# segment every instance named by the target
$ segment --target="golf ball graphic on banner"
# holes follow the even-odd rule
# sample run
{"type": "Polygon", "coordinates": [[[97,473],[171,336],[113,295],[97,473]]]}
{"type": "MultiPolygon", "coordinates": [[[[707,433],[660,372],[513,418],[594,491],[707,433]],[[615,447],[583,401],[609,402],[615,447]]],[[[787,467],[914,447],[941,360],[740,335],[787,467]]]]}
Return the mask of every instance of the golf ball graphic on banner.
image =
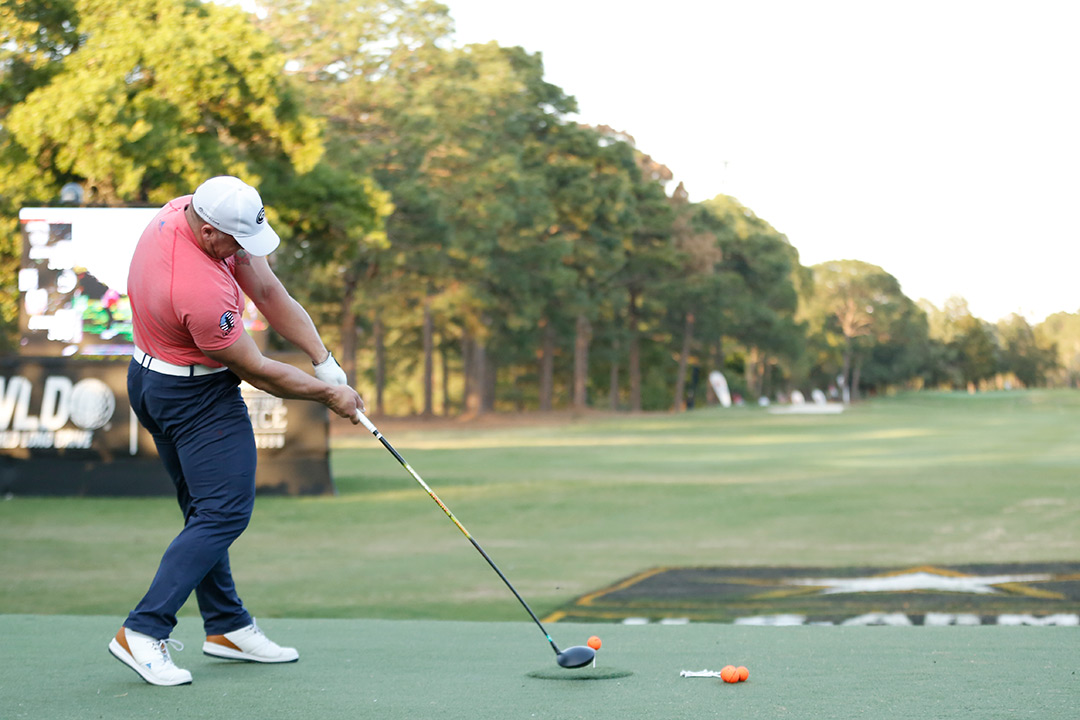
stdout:
{"type": "Polygon", "coordinates": [[[95,378],[86,378],[75,384],[71,391],[70,404],[70,411],[71,421],[76,425],[84,429],[92,430],[101,428],[106,425],[111,418],[115,410],[115,398],[109,387],[103,382],[95,378]]]}

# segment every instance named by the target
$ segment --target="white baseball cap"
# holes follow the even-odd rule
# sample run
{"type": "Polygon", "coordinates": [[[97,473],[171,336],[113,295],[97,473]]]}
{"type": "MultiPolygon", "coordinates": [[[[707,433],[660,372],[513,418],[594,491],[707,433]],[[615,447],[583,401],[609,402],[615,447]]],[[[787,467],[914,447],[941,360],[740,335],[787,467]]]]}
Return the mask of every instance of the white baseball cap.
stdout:
{"type": "Polygon", "coordinates": [[[259,192],[238,178],[231,176],[219,176],[207,180],[196,189],[193,195],[192,204],[197,214],[216,229],[235,238],[244,250],[255,256],[266,256],[279,246],[280,238],[265,219],[265,211],[259,192]]]}

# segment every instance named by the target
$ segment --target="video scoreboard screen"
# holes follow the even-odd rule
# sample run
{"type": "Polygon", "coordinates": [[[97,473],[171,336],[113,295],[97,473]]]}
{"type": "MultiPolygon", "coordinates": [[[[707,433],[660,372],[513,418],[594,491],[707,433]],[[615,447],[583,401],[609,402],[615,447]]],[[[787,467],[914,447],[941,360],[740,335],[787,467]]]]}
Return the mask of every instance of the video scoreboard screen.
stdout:
{"type": "MultiPolygon", "coordinates": [[[[23,237],[23,251],[18,280],[20,296],[20,354],[27,356],[73,356],[95,357],[131,355],[133,346],[131,310],[127,295],[127,275],[132,255],[142,233],[160,208],[30,208],[19,210],[20,225],[23,237]]],[[[267,329],[265,322],[249,301],[244,316],[245,327],[261,347],[265,342],[258,331],[267,329]]]]}

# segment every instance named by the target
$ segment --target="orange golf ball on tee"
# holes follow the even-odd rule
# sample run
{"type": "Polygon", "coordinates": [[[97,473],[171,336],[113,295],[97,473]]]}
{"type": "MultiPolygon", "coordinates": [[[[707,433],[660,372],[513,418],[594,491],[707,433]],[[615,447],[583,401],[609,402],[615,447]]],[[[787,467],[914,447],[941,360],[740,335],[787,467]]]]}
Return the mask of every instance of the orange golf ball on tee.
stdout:
{"type": "Polygon", "coordinates": [[[587,645],[594,650],[600,650],[602,643],[599,637],[594,635],[589,638],[587,642],[587,645]]]}
{"type": "Polygon", "coordinates": [[[720,674],[722,681],[729,683],[735,683],[739,682],[739,673],[737,668],[731,665],[727,665],[721,669],[720,674]]]}
{"type": "Polygon", "coordinates": [[[749,674],[748,669],[744,666],[737,667],[738,679],[740,682],[747,680],[749,674]]]}

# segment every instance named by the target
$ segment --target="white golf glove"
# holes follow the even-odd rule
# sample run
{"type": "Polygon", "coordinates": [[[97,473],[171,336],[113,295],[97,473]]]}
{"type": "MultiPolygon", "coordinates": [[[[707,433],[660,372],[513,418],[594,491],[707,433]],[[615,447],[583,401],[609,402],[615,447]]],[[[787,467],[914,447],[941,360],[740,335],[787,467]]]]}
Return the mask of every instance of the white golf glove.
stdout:
{"type": "Polygon", "coordinates": [[[334,357],[331,352],[323,362],[314,365],[314,372],[316,377],[320,380],[330,385],[343,385],[347,384],[347,376],[334,357]]]}

